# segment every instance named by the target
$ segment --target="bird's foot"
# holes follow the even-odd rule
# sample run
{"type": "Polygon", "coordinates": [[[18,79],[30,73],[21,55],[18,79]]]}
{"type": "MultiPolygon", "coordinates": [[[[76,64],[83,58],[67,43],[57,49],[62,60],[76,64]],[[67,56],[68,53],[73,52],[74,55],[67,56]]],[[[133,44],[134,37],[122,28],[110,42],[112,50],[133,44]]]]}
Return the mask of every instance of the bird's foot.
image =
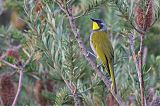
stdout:
{"type": "Polygon", "coordinates": [[[101,64],[97,65],[97,66],[99,69],[101,65],[102,67],[102,63],[100,63],[101,64]]]}
{"type": "Polygon", "coordinates": [[[87,51],[87,57],[89,57],[91,55],[95,57],[96,57],[96,55],[89,51],[87,51]]]}

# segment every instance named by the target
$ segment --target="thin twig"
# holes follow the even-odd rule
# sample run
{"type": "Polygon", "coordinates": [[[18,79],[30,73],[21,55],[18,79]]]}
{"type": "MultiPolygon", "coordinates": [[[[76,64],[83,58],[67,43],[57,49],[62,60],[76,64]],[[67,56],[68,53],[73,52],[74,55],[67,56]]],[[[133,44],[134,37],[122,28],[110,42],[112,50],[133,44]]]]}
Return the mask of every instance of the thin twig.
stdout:
{"type": "MultiPolygon", "coordinates": [[[[19,60],[21,59],[17,60],[20,61],[20,64],[17,66],[6,61],[4,59],[7,55],[6,54],[8,51],[6,53],[0,57],[0,61],[9,66],[15,69],[19,70],[20,76],[19,74],[19,78],[18,89],[13,102],[12,105],[12,106],[16,106],[19,94],[20,94],[22,86],[23,76],[23,72],[25,68],[30,62],[34,54],[34,52],[33,52],[23,66],[21,63],[23,63],[19,60]]],[[[14,50],[18,49],[17,50],[21,48],[21,45],[18,46],[13,48],[14,50]]]]}
{"type": "Polygon", "coordinates": [[[18,66],[22,68],[19,70],[20,75],[19,76],[19,78],[18,89],[16,95],[12,104],[12,106],[16,106],[19,94],[20,94],[22,86],[23,76],[23,72],[26,66],[30,63],[35,52],[33,52],[24,64],[23,66],[18,66]]]}
{"type": "Polygon", "coordinates": [[[142,67],[143,69],[143,52],[144,44],[143,46],[144,37],[142,34],[141,38],[140,49],[139,53],[141,54],[138,56],[138,59],[135,52],[134,35],[131,34],[129,38],[130,38],[130,44],[133,58],[134,62],[135,63],[138,76],[139,81],[140,83],[141,97],[141,102],[142,106],[145,106],[144,89],[144,85],[143,72],[142,67]]]}
{"type": "Polygon", "coordinates": [[[7,65],[15,69],[19,69],[20,68],[15,65],[8,62],[4,60],[2,60],[0,61],[7,65]]]}
{"type": "Polygon", "coordinates": [[[74,99],[75,105],[76,106],[83,106],[82,100],[81,99],[78,95],[78,91],[77,88],[73,83],[73,82],[66,80],[63,76],[63,74],[61,74],[61,76],[68,88],[72,94],[74,99]]]}
{"type": "Polygon", "coordinates": [[[144,47],[144,48],[143,52],[144,50],[143,55],[143,64],[146,64],[147,55],[148,51],[148,48],[146,47],[144,47]]]}
{"type": "Polygon", "coordinates": [[[140,46],[140,52],[139,50],[140,54],[139,65],[139,72],[140,70],[139,74],[140,72],[140,77],[141,81],[140,82],[141,96],[141,102],[142,106],[145,106],[145,102],[144,91],[144,85],[143,72],[143,59],[144,45],[144,35],[143,34],[139,37],[141,37],[140,46]]]}
{"type": "Polygon", "coordinates": [[[33,52],[27,60],[23,66],[24,67],[25,67],[31,62],[32,58],[35,53],[34,50],[33,52]]]}
{"type": "Polygon", "coordinates": [[[23,76],[23,69],[24,68],[20,69],[19,73],[20,72],[19,78],[18,89],[16,95],[12,104],[12,106],[16,106],[19,94],[20,94],[22,86],[23,76]]]}
{"type": "Polygon", "coordinates": [[[84,11],[83,13],[77,16],[74,16],[74,19],[77,19],[87,14],[88,11],[84,11]]]}
{"type": "MultiPolygon", "coordinates": [[[[0,61],[9,66],[15,69],[19,69],[20,68],[15,65],[10,63],[3,59],[7,56],[7,53],[8,51],[1,56],[0,57],[0,61]]],[[[18,49],[22,47],[20,45],[16,47],[13,49],[18,49]]]]}
{"type": "Polygon", "coordinates": [[[125,103],[119,95],[114,93],[111,89],[111,84],[110,82],[104,74],[98,69],[96,65],[88,55],[87,55],[88,53],[80,36],[80,33],[79,33],[75,23],[74,17],[72,15],[72,10],[71,8],[67,9],[69,8],[65,9],[58,1],[57,3],[63,12],[67,15],[71,28],[72,31],[75,36],[80,48],[81,48],[81,52],[82,52],[86,59],[86,61],[87,59],[89,63],[96,72],[101,79],[102,79],[105,84],[107,88],[112,94],[116,100],[119,104],[121,106],[126,106],[126,105],[125,103]]]}
{"type": "Polygon", "coordinates": [[[140,70],[139,72],[139,67],[138,63],[139,65],[137,56],[135,52],[135,38],[133,34],[130,34],[129,38],[130,42],[130,46],[131,50],[134,63],[135,63],[138,76],[139,82],[141,81],[140,78],[140,72],[139,74],[140,70]]]}

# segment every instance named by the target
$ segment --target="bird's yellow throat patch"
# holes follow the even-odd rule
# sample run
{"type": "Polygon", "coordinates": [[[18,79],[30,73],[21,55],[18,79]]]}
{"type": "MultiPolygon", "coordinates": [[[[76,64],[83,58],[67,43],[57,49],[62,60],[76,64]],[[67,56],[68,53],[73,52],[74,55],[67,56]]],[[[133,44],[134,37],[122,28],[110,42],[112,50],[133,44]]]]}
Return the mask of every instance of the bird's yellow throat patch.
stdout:
{"type": "Polygon", "coordinates": [[[92,30],[93,28],[93,30],[97,30],[100,29],[99,25],[95,22],[93,22],[92,30]]]}

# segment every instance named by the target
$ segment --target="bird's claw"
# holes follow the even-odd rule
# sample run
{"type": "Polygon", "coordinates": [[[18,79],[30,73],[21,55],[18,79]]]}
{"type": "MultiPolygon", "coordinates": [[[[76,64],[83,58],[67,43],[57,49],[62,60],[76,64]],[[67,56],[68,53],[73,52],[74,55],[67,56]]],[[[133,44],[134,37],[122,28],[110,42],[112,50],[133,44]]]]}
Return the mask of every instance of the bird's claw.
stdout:
{"type": "Polygon", "coordinates": [[[94,56],[95,58],[96,56],[96,55],[89,51],[87,51],[87,57],[90,55],[94,56]]]}

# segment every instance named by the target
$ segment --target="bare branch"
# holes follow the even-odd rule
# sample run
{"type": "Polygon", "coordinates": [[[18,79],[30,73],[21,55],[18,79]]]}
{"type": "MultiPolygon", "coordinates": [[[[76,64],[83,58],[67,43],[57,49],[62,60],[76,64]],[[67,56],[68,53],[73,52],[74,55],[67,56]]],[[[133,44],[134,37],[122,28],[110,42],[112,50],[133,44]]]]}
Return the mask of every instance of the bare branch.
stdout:
{"type": "Polygon", "coordinates": [[[139,61],[135,52],[135,38],[133,34],[130,34],[129,38],[130,42],[130,46],[132,54],[133,59],[136,66],[136,68],[138,76],[139,82],[141,81],[140,78],[139,67],[138,63],[139,65],[138,61],[139,61]]]}
{"type": "Polygon", "coordinates": [[[141,104],[144,106],[145,106],[145,102],[144,91],[144,85],[143,72],[142,67],[143,69],[143,55],[144,49],[143,51],[144,47],[144,43],[143,45],[144,39],[144,35],[139,36],[141,37],[140,47],[140,51],[139,52],[138,59],[135,52],[135,49],[134,38],[135,40],[134,35],[131,34],[129,38],[130,40],[130,44],[133,58],[134,62],[135,63],[138,76],[139,81],[140,83],[141,97],[141,104]]]}
{"type": "Polygon", "coordinates": [[[139,37],[141,37],[140,46],[140,52],[139,50],[140,54],[139,59],[140,57],[139,62],[139,69],[140,77],[141,81],[140,82],[141,96],[141,102],[142,106],[145,106],[145,102],[144,91],[144,84],[143,71],[143,59],[144,45],[144,35],[143,34],[139,37]]]}
{"type": "Polygon", "coordinates": [[[15,69],[19,69],[20,68],[15,65],[8,62],[4,60],[2,60],[0,61],[7,65],[15,69]]]}
{"type": "Polygon", "coordinates": [[[24,68],[31,62],[32,58],[35,53],[34,50],[33,52],[27,60],[23,66],[24,68]]]}
{"type": "Polygon", "coordinates": [[[23,76],[23,69],[24,68],[20,69],[19,73],[20,72],[19,78],[18,89],[16,95],[12,104],[12,106],[16,106],[19,94],[20,94],[22,86],[23,76]]]}

